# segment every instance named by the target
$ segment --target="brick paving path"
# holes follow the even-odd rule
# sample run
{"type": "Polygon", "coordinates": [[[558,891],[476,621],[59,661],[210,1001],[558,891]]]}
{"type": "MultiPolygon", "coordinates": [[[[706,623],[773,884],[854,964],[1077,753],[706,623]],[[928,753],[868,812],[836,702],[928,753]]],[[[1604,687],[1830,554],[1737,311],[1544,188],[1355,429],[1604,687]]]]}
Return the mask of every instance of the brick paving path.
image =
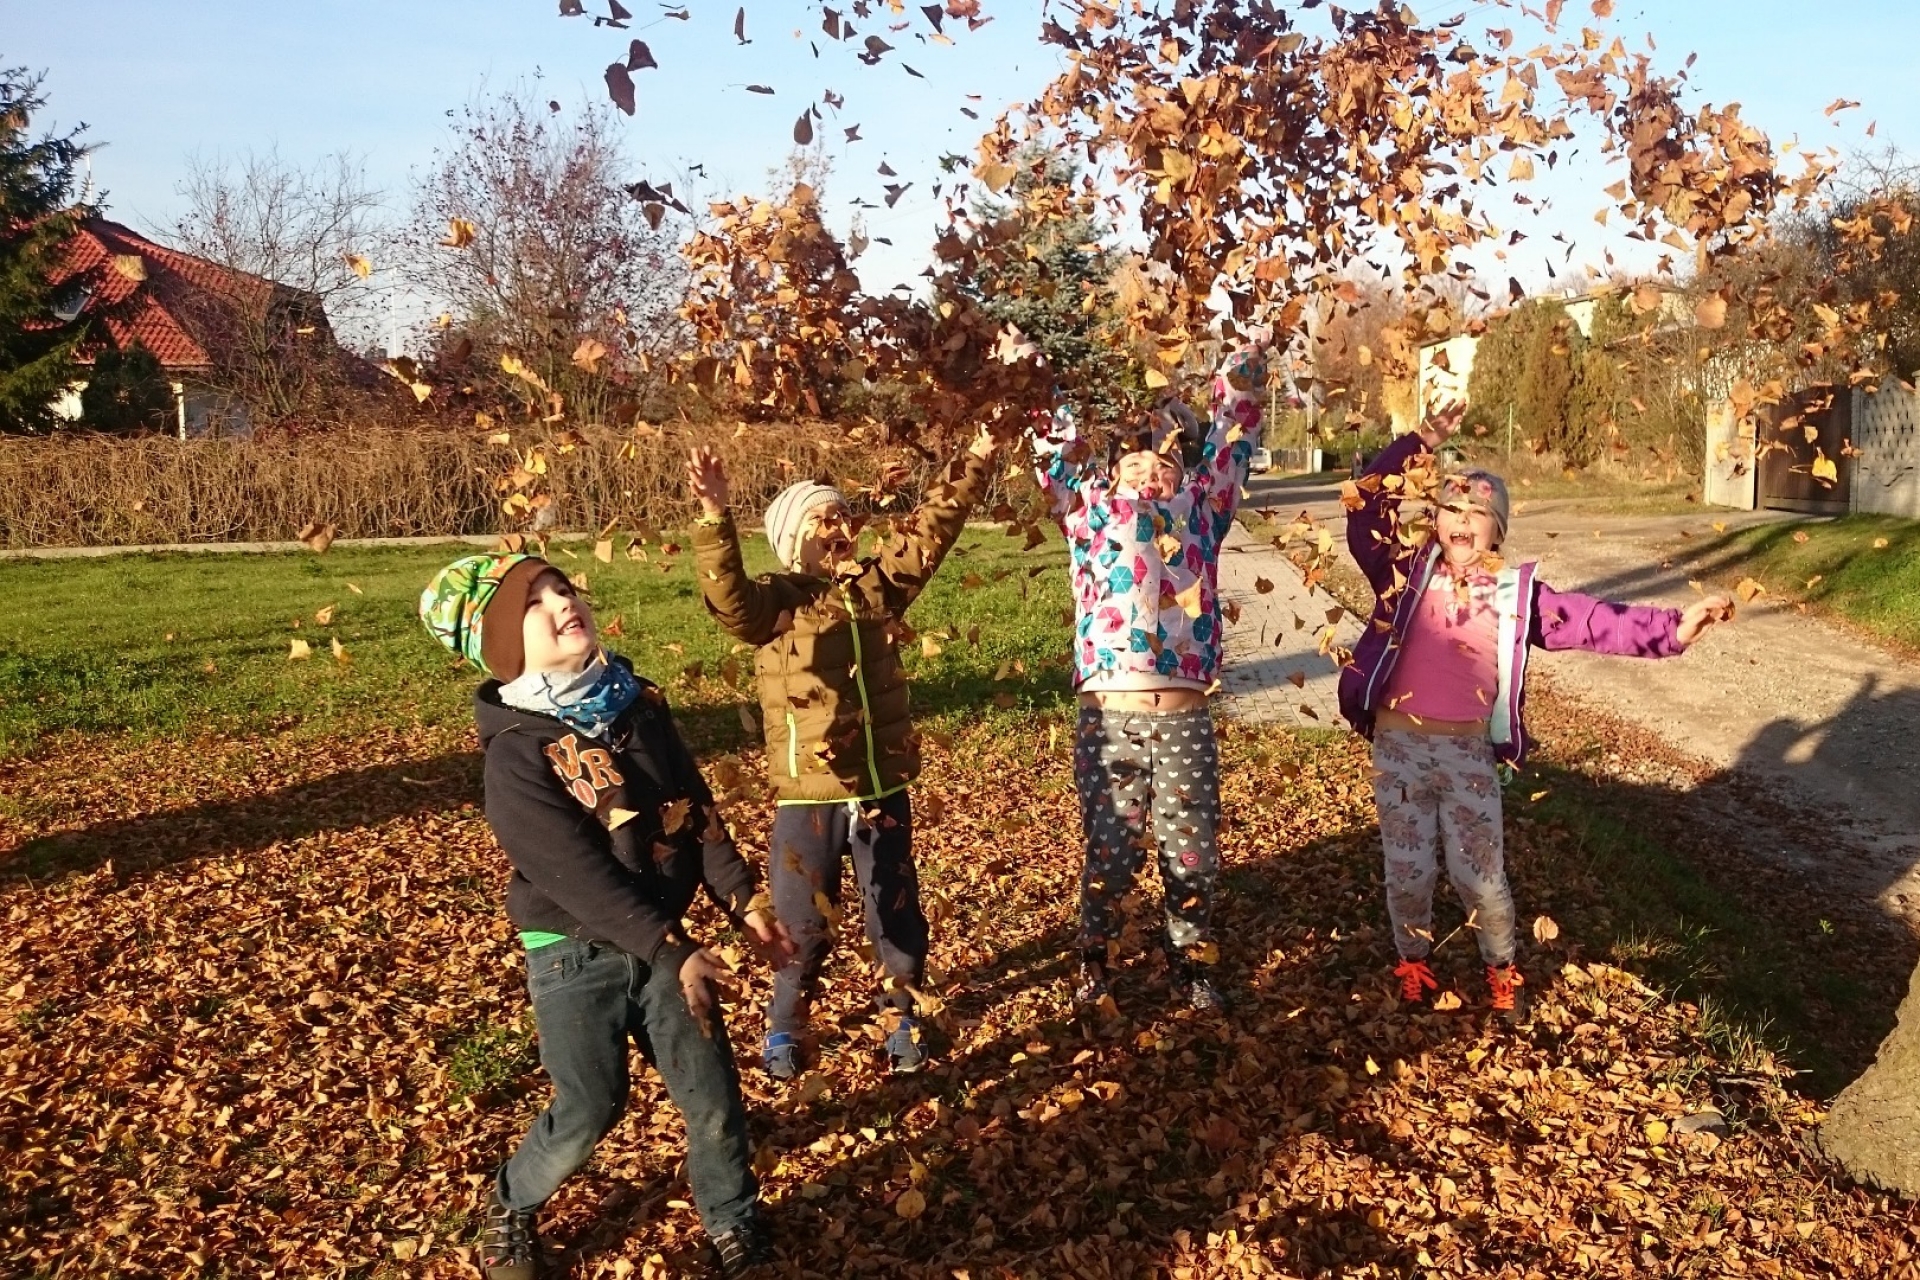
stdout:
{"type": "MultiPolygon", "coordinates": [[[[1220,703],[1226,713],[1248,721],[1344,731],[1337,704],[1337,669],[1332,659],[1319,653],[1319,637],[1336,602],[1322,590],[1307,591],[1300,571],[1280,553],[1236,524],[1221,552],[1219,580],[1222,600],[1240,606],[1239,619],[1228,623],[1220,703]],[[1271,590],[1261,592],[1260,583],[1271,583],[1271,590]]],[[[1343,611],[1336,627],[1337,642],[1350,650],[1359,638],[1361,622],[1343,611]]]]}

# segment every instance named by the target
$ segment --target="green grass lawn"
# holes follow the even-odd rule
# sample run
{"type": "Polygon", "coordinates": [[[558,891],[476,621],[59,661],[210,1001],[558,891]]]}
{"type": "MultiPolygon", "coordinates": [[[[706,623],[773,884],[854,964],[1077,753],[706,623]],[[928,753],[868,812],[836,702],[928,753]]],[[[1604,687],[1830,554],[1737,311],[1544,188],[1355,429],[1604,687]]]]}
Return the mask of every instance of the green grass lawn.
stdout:
{"type": "Polygon", "coordinates": [[[1779,598],[1806,603],[1907,650],[1920,650],[1920,521],[1884,516],[1857,515],[1828,520],[1793,521],[1736,531],[1700,549],[1693,557],[1711,565],[1722,578],[1753,577],[1779,598]]]}
{"type": "MultiPolygon", "coordinates": [[[[414,614],[418,594],[438,567],[476,548],[451,544],[400,548],[335,548],[326,553],[145,555],[0,562],[0,756],[19,755],[59,732],[156,734],[243,733],[299,727],[335,734],[373,725],[441,724],[466,718],[477,677],[429,638],[414,614]],[[311,657],[290,658],[294,640],[306,641],[311,657]]],[[[1064,556],[1057,540],[1030,552],[997,532],[970,529],[907,620],[923,634],[945,631],[932,656],[916,641],[904,651],[921,710],[938,719],[976,708],[1005,713],[1064,705],[1067,696],[1064,556]],[[996,706],[996,694],[1011,694],[1016,706],[996,706]]],[[[704,613],[690,553],[600,564],[585,544],[555,544],[550,558],[585,581],[602,627],[620,624],[607,643],[668,688],[677,706],[720,713],[751,694],[752,664],[704,613]]],[[[755,535],[747,543],[748,566],[757,573],[773,566],[763,540],[755,535]]]]}

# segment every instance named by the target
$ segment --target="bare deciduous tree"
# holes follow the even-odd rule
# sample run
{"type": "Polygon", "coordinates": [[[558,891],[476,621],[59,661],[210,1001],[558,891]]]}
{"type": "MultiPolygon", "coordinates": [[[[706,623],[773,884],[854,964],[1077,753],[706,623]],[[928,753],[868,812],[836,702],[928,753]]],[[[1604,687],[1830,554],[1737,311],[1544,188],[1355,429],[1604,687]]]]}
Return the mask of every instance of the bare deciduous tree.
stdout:
{"type": "Polygon", "coordinates": [[[415,286],[444,311],[457,335],[439,345],[442,362],[456,355],[470,381],[502,378],[502,356],[520,372],[507,375],[500,388],[532,410],[581,422],[630,420],[653,383],[651,361],[679,349],[686,339],[676,310],[684,295],[687,275],[669,205],[637,178],[621,144],[618,121],[598,105],[571,112],[524,87],[472,103],[463,110],[451,141],[417,185],[409,243],[415,286]]]}
{"type": "Polygon", "coordinates": [[[189,301],[190,319],[215,362],[214,384],[268,422],[336,418],[351,390],[352,363],[343,357],[335,338],[336,324],[362,342],[372,331],[385,285],[374,273],[392,240],[379,191],[369,186],[360,162],[341,152],[303,168],[270,151],[228,158],[193,157],[179,189],[189,208],[168,237],[178,248],[223,267],[225,279],[208,278],[189,301]]]}

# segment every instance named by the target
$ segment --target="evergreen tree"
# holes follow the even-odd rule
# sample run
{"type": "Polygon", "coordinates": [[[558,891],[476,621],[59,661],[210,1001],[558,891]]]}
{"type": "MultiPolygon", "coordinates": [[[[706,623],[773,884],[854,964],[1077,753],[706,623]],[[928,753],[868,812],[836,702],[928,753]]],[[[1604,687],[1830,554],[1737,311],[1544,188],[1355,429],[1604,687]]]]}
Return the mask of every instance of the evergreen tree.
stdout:
{"type": "Polygon", "coordinates": [[[1013,240],[1022,250],[1012,271],[967,281],[961,287],[998,321],[1014,325],[1043,352],[1058,378],[1097,414],[1112,422],[1144,399],[1145,387],[1134,364],[1116,342],[1112,284],[1116,263],[1103,244],[1111,230],[1090,212],[1090,203],[1074,194],[1079,168],[1069,157],[1030,146],[1015,159],[1017,173],[1003,196],[977,198],[971,210],[978,236],[987,241],[1013,240]]]}
{"type": "Polygon", "coordinates": [[[0,432],[43,431],[58,424],[51,406],[84,372],[73,363],[76,349],[86,335],[89,322],[79,306],[85,281],[75,280],[56,290],[50,276],[61,263],[63,246],[93,209],[75,199],[76,166],[87,151],[78,141],[78,128],[62,136],[29,137],[31,118],[44,104],[40,77],[20,68],[0,68],[0,432]]]}
{"type": "Polygon", "coordinates": [[[168,429],[177,422],[177,409],[172,387],[157,356],[136,339],[125,351],[109,347],[99,352],[81,396],[81,420],[83,425],[97,431],[126,432],[168,429]]]}

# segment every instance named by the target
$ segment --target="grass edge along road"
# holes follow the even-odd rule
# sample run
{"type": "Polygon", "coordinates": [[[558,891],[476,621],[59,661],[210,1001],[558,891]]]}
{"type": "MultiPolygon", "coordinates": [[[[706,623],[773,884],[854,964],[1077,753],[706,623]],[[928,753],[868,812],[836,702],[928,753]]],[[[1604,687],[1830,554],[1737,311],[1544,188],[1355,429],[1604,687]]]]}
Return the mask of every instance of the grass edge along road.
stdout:
{"type": "MultiPolygon", "coordinates": [[[[1480,1027],[1470,934],[1441,948],[1440,972],[1469,1002],[1457,1013],[1408,1016],[1392,1006],[1364,752],[1352,736],[1231,727],[1226,751],[1227,871],[1221,937],[1237,1015],[1225,1025],[1165,1013],[1165,984],[1138,946],[1151,924],[1148,892],[1120,992],[1130,1022],[1089,1036],[1068,1020],[1064,976],[1079,862],[1062,673],[998,669],[1059,648],[1058,572],[1027,579],[980,545],[941,572],[972,601],[1003,592],[1037,647],[999,658],[953,636],[919,652],[916,699],[951,697],[917,798],[949,1047],[934,1073],[902,1086],[874,1072],[856,962],[842,949],[818,1020],[829,1052],[814,1080],[785,1092],[748,1073],[756,1141],[784,1247],[810,1265],[877,1274],[1173,1268],[1230,1276],[1250,1253],[1287,1275],[1374,1264],[1393,1274],[1453,1258],[1560,1273],[1616,1257],[1678,1266],[1711,1231],[1792,1274],[1888,1275],[1914,1224],[1861,1192],[1833,1190],[1800,1149],[1814,1108],[1778,1085],[1767,1048],[1605,964],[1681,955],[1693,990],[1713,994],[1726,936],[1797,940],[1711,865],[1696,872],[1746,913],[1682,902],[1671,923],[1621,916],[1610,889],[1643,881],[1645,866],[1620,860],[1621,830],[1680,866],[1650,808],[1686,781],[1646,779],[1634,741],[1590,742],[1552,719],[1541,796],[1511,806],[1511,857],[1523,918],[1555,917],[1562,935],[1525,953],[1546,1007],[1533,1035],[1507,1040],[1480,1027]],[[1735,1138],[1719,1152],[1670,1132],[1676,1118],[1712,1101],[1736,1120],[1735,1138]],[[1451,1185],[1452,1213],[1473,1229],[1435,1235],[1431,1196],[1451,1185]],[[1036,1207],[1034,1176],[1059,1189],[1036,1207]]],[[[458,714],[424,726],[318,715],[296,699],[260,708],[293,726],[256,735],[46,734],[44,751],[0,765],[0,791],[24,797],[33,817],[0,814],[0,888],[14,930],[0,966],[2,1129],[32,1136],[0,1209],[0,1255],[25,1273],[147,1266],[150,1273],[454,1274],[479,1179],[542,1096],[513,942],[497,898],[502,863],[477,812],[477,758],[458,714]]],[[[581,1273],[685,1265],[696,1235],[649,1080],[596,1168],[554,1208],[581,1273]]],[[[705,669],[668,685],[712,753],[743,741],[736,686],[705,669]]],[[[764,858],[767,803],[748,795],[732,813],[751,857],[764,858]]],[[[739,1044],[753,1044],[763,973],[733,1016],[739,1044]]],[[[650,614],[651,645],[708,624],[693,605],[684,628],[650,614]]],[[[439,670],[461,712],[473,677],[439,670]]],[[[163,593],[135,592],[124,609],[162,608],[163,593]]],[[[750,779],[761,765],[751,742],[736,757],[750,779]]],[[[961,621],[930,592],[937,625],[961,621]]],[[[415,643],[410,598],[395,624],[415,643]]]]}
{"type": "Polygon", "coordinates": [[[1750,577],[1778,599],[1804,606],[1885,644],[1908,658],[1920,656],[1920,521],[1891,516],[1851,515],[1842,517],[1796,519],[1728,532],[1702,545],[1669,549],[1678,565],[1694,565],[1727,586],[1750,577]]]}

